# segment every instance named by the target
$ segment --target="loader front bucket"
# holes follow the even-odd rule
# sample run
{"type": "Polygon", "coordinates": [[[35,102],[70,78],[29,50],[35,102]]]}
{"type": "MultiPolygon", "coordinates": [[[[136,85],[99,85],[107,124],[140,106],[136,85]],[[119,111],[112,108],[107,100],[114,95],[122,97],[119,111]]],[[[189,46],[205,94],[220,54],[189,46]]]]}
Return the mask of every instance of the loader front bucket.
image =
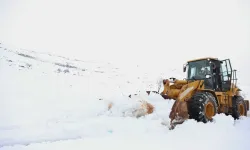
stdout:
{"type": "Polygon", "coordinates": [[[189,118],[187,103],[188,102],[183,101],[179,101],[177,99],[172,107],[172,109],[170,113],[169,118],[171,119],[170,126],[171,126],[170,129],[174,129],[177,124],[181,124],[186,120],[189,118]]]}

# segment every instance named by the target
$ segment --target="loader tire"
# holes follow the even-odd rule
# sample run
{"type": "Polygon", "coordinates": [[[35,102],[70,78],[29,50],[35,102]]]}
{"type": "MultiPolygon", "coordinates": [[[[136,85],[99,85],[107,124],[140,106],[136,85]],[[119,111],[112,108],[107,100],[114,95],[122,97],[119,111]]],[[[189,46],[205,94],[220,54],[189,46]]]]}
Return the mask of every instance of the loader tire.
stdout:
{"type": "Polygon", "coordinates": [[[215,98],[211,93],[207,92],[197,92],[190,100],[188,103],[189,118],[191,119],[195,119],[196,121],[206,123],[213,120],[213,118],[212,117],[217,114],[218,110],[218,106],[215,98]]]}
{"type": "Polygon", "coordinates": [[[242,116],[247,116],[247,107],[243,97],[239,96],[235,96],[234,98],[233,96],[233,102],[232,117],[235,119],[239,119],[241,115],[242,116]]]}

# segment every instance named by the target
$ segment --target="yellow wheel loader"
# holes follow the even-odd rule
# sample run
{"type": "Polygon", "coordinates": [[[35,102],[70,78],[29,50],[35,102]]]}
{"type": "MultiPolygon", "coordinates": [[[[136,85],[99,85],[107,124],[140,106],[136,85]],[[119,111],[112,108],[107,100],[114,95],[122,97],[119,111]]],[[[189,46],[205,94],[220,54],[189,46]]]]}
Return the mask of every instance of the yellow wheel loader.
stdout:
{"type": "Polygon", "coordinates": [[[249,109],[249,101],[244,99],[240,94],[240,90],[237,86],[236,70],[232,70],[230,59],[220,60],[217,58],[207,58],[202,58],[188,61],[183,67],[183,71],[187,73],[186,79],[180,80],[175,78],[163,79],[164,88],[162,92],[160,93],[163,98],[168,99],[174,99],[175,101],[169,116],[171,120],[171,130],[178,124],[182,124],[186,119],[194,119],[205,123],[213,120],[213,116],[217,114],[222,113],[233,116],[233,118],[237,119],[241,116],[247,116],[247,112],[249,109]]]}

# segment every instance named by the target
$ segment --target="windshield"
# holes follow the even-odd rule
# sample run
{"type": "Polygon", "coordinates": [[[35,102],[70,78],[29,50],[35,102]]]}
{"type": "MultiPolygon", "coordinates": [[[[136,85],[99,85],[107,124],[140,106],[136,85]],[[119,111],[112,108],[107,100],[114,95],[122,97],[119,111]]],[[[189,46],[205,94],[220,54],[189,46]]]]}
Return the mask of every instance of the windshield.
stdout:
{"type": "Polygon", "coordinates": [[[210,66],[207,60],[200,60],[202,61],[189,62],[187,66],[188,71],[187,74],[187,79],[197,80],[198,79],[205,79],[205,78],[207,74],[211,74],[210,67],[210,66]]]}

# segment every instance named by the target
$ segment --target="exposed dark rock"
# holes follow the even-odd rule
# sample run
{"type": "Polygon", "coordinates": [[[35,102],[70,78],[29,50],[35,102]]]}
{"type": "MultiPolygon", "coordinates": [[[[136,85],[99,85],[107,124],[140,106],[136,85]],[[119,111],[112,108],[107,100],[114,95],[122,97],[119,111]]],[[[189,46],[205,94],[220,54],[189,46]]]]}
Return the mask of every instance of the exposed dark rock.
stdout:
{"type": "Polygon", "coordinates": [[[35,57],[25,54],[21,53],[18,53],[19,56],[22,56],[27,58],[36,59],[35,57]]]}
{"type": "Polygon", "coordinates": [[[69,69],[66,69],[62,72],[66,73],[69,73],[69,69]]]}
{"type": "Polygon", "coordinates": [[[55,63],[55,65],[68,68],[77,68],[77,67],[67,64],[66,65],[61,63],[55,63]]]}

